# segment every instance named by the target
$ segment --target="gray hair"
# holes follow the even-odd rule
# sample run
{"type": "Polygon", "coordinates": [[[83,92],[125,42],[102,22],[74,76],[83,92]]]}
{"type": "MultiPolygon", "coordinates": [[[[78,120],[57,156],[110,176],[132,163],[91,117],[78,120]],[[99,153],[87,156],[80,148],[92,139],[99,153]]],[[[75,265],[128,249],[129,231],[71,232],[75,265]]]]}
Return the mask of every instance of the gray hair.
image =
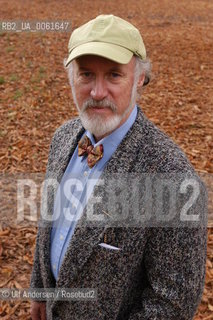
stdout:
{"type": "Polygon", "coordinates": [[[143,60],[136,56],[135,73],[135,81],[137,81],[142,73],[143,73],[145,74],[145,78],[143,86],[147,85],[150,82],[151,78],[151,63],[149,59],[147,59],[143,60]]]}
{"type": "Polygon", "coordinates": [[[74,82],[73,75],[73,66],[72,62],[68,64],[70,65],[66,66],[67,59],[66,57],[63,61],[64,67],[67,72],[69,81],[71,87],[73,87],[73,80],[74,82]]]}

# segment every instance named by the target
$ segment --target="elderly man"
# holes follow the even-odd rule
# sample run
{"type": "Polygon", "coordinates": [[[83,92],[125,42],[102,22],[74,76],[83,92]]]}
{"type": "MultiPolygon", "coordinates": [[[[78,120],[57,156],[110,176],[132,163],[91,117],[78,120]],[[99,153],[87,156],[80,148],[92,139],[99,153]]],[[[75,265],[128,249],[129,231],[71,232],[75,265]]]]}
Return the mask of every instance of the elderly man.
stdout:
{"type": "Polygon", "coordinates": [[[49,299],[45,302],[33,301],[31,310],[32,320],[45,319],[98,319],[113,320],[178,319],[192,320],[201,297],[204,283],[206,248],[205,207],[206,203],[205,189],[186,157],[176,144],[146,118],[136,103],[137,90],[150,81],[150,64],[146,57],[145,47],[140,33],[133,25],[118,17],[111,15],[101,15],[73,31],[69,43],[69,55],[66,61],[74,100],[80,116],[67,122],[56,131],[51,144],[46,177],[59,183],[55,191],[47,193],[46,200],[41,213],[43,218],[38,231],[33,271],[31,279],[31,288],[82,289],[93,288],[97,294],[95,299],[76,300],[72,299],[49,299]],[[166,191],[162,193],[164,186],[166,191]]]}

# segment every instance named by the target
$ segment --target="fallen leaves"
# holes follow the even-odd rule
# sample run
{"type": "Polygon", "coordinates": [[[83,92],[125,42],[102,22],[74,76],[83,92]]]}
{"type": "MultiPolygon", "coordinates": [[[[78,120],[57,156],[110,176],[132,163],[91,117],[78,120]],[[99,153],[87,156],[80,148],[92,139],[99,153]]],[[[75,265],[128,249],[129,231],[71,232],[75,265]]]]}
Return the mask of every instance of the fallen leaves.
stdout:
{"type": "MultiPolygon", "coordinates": [[[[33,261],[33,257],[35,242],[36,232],[36,228],[27,226],[18,226],[12,223],[14,222],[8,220],[8,224],[2,223],[0,225],[0,230],[1,248],[0,263],[1,267],[0,272],[0,288],[15,288],[20,289],[29,287],[29,275],[30,277],[33,261]]],[[[28,301],[10,300],[12,301],[0,300],[0,319],[30,319],[29,312],[30,306],[30,302],[28,301]]]]}

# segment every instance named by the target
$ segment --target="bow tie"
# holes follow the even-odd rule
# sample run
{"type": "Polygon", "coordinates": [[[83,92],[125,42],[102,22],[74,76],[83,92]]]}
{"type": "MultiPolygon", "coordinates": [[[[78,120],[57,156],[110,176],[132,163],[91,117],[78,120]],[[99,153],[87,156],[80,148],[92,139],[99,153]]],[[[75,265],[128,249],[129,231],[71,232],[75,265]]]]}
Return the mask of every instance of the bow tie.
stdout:
{"type": "Polygon", "coordinates": [[[103,145],[101,144],[95,147],[92,144],[90,139],[85,135],[84,136],[79,142],[78,145],[78,156],[82,156],[87,155],[87,160],[88,165],[91,169],[103,156],[103,145]]]}

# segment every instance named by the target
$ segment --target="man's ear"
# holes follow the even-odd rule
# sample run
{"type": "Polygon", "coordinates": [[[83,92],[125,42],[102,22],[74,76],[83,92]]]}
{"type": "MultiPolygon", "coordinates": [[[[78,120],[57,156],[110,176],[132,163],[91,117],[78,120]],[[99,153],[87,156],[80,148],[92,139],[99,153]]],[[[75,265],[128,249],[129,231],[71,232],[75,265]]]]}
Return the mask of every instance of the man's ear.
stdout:
{"type": "Polygon", "coordinates": [[[142,73],[139,78],[137,85],[138,88],[143,86],[143,85],[145,78],[145,73],[142,73]]]}

